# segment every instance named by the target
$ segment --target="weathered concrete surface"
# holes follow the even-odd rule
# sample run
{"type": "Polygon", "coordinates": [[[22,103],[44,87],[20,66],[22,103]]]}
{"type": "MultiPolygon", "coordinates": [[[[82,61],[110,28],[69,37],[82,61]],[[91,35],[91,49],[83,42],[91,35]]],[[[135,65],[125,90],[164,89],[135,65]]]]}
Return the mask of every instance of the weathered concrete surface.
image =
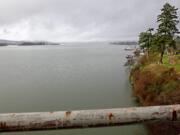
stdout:
{"type": "Polygon", "coordinates": [[[117,126],[129,124],[139,123],[149,121],[159,120],[180,121],[180,105],[173,105],[169,106],[144,107],[129,108],[111,109],[92,110],[70,111],[50,112],[28,113],[18,113],[4,114],[0,114],[0,132],[21,131],[45,130],[56,129],[82,128],[98,127],[111,126],[117,126]]]}

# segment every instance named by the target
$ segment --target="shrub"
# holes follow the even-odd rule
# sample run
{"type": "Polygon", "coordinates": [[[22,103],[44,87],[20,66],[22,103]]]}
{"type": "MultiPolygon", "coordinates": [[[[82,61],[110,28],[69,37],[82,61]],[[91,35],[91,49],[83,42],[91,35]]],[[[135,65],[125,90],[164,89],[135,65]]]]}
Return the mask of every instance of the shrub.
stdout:
{"type": "Polygon", "coordinates": [[[179,101],[180,104],[180,82],[179,77],[180,77],[177,72],[174,68],[168,68],[162,65],[154,64],[150,64],[152,65],[145,66],[143,69],[143,70],[140,68],[135,68],[133,72],[132,73],[133,83],[134,95],[138,97],[141,104],[146,105],[157,105],[174,103],[174,101],[179,101]],[[171,97],[171,101],[169,101],[169,97],[170,93],[173,93],[178,91],[179,93],[179,100],[175,99],[172,98],[174,97],[171,97]]]}

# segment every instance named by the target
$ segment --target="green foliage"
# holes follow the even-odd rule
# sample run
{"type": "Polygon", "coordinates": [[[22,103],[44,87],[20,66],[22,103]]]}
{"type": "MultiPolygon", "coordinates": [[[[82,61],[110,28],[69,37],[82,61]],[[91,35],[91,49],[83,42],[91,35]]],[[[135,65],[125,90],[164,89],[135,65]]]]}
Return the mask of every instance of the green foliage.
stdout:
{"type": "Polygon", "coordinates": [[[176,45],[174,38],[175,34],[179,33],[178,28],[177,30],[177,25],[179,22],[177,14],[177,10],[179,10],[173,6],[172,6],[168,3],[166,3],[161,10],[162,13],[159,15],[157,21],[159,24],[157,31],[158,31],[158,34],[157,34],[160,40],[158,42],[159,47],[158,48],[161,53],[161,55],[160,62],[163,63],[163,59],[164,51],[168,48],[170,47],[175,49],[176,45]]]}
{"type": "Polygon", "coordinates": [[[175,40],[175,34],[179,33],[177,26],[177,25],[179,22],[177,14],[177,11],[178,9],[168,3],[166,3],[161,10],[161,14],[157,16],[158,27],[157,32],[154,33],[156,34],[152,34],[153,29],[150,29],[145,32],[140,33],[139,38],[139,44],[141,48],[146,49],[147,49],[148,53],[148,55],[150,51],[155,52],[157,52],[161,54],[160,57],[160,63],[163,63],[163,57],[165,53],[165,49],[166,50],[170,49],[171,50],[179,48],[178,45],[179,45],[177,41],[179,41],[179,38],[175,40]]]}
{"type": "Polygon", "coordinates": [[[159,23],[158,32],[161,35],[169,36],[173,37],[174,35],[175,34],[179,32],[177,28],[177,25],[179,22],[177,15],[177,11],[178,9],[173,6],[172,6],[168,3],[166,3],[161,10],[162,13],[158,16],[157,22],[159,23]]]}
{"type": "Polygon", "coordinates": [[[152,42],[151,44],[152,41],[153,35],[152,33],[153,29],[151,28],[150,28],[145,32],[140,33],[139,38],[139,44],[142,49],[147,49],[149,52],[149,50],[151,47],[152,42]]]}
{"type": "Polygon", "coordinates": [[[156,32],[153,36],[152,42],[152,46],[151,50],[154,52],[159,52],[160,53],[163,49],[164,51],[165,46],[164,45],[165,43],[163,37],[161,36],[157,33],[156,32]]]}
{"type": "Polygon", "coordinates": [[[176,49],[176,43],[174,39],[173,41],[173,38],[169,36],[161,35],[157,33],[153,35],[152,42],[150,43],[152,43],[151,47],[152,45],[151,50],[152,50],[156,52],[160,52],[159,53],[166,51],[164,50],[170,48],[176,49]]]}
{"type": "Polygon", "coordinates": [[[164,55],[163,60],[163,65],[169,68],[175,68],[179,73],[180,71],[180,55],[173,56],[175,57],[176,64],[173,64],[173,65],[169,63],[169,59],[168,55],[164,55]]]}

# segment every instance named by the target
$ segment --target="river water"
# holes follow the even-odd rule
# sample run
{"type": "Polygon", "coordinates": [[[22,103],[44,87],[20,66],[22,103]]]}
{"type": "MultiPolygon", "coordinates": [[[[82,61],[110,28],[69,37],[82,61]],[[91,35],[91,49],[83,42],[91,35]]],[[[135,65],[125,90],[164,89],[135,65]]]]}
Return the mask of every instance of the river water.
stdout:
{"type": "MultiPolygon", "coordinates": [[[[27,112],[54,111],[72,110],[93,109],[126,107],[135,106],[135,104],[128,78],[128,69],[123,65],[126,61],[125,57],[129,52],[124,50],[125,46],[110,45],[110,44],[102,42],[98,42],[96,43],[68,43],[63,46],[26,46],[18,47],[14,46],[2,47],[0,49],[0,113],[27,112]]],[[[121,135],[146,135],[146,131],[143,125],[132,125],[130,126],[126,126],[118,127],[85,129],[71,130],[49,131],[14,133],[10,134],[17,135],[121,135]]],[[[2,133],[8,135],[10,133],[2,133]]]]}

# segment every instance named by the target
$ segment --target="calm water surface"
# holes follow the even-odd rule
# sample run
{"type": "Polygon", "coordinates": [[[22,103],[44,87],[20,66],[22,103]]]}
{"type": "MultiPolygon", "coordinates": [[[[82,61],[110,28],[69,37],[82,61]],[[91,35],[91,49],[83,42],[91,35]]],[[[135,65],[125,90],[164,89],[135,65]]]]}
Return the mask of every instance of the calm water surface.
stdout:
{"type": "MultiPolygon", "coordinates": [[[[107,43],[69,43],[62,46],[45,46],[23,47],[17,47],[13,46],[3,47],[0,48],[0,113],[23,112],[35,112],[44,111],[88,109],[109,108],[113,108],[135,106],[134,100],[132,96],[131,88],[128,81],[128,70],[123,66],[126,60],[125,57],[130,52],[124,51],[125,46],[120,46],[110,45],[107,43]]],[[[17,135],[146,135],[146,131],[142,125],[132,125],[134,126],[129,126],[94,129],[69,130],[38,132],[14,133],[2,133],[6,135],[10,134],[17,135]]]]}

